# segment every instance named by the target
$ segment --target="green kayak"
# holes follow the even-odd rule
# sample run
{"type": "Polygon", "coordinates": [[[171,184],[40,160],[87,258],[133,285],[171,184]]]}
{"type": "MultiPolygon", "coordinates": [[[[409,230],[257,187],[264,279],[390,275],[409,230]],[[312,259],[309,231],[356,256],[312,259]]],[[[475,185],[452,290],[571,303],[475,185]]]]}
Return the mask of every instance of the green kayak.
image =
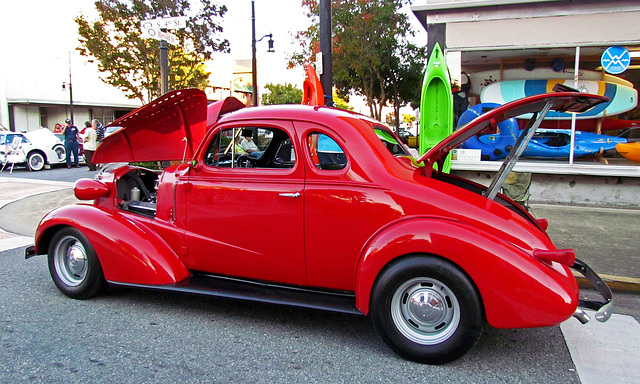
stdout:
{"type": "MultiPolygon", "coordinates": [[[[421,96],[420,111],[419,152],[421,156],[441,141],[450,135],[453,131],[453,103],[450,76],[443,53],[437,42],[429,58],[423,84],[421,96]]],[[[446,173],[450,172],[451,154],[449,154],[446,159],[442,171],[446,173]]]]}

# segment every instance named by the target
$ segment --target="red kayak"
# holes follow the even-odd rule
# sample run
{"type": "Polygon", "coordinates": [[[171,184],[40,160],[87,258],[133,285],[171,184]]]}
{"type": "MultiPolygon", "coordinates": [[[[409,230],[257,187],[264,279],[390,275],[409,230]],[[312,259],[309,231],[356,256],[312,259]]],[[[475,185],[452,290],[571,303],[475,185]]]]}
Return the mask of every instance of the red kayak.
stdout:
{"type": "MultiPolygon", "coordinates": [[[[640,127],[640,120],[628,120],[613,118],[607,118],[602,120],[601,129],[602,131],[627,129],[629,128],[640,127]]],[[[544,120],[542,123],[540,128],[551,129],[571,129],[571,120],[544,120]]],[[[580,131],[595,132],[598,124],[598,119],[581,119],[576,121],[576,129],[580,131]]],[[[524,129],[527,121],[528,120],[518,119],[520,129],[524,129]]]]}

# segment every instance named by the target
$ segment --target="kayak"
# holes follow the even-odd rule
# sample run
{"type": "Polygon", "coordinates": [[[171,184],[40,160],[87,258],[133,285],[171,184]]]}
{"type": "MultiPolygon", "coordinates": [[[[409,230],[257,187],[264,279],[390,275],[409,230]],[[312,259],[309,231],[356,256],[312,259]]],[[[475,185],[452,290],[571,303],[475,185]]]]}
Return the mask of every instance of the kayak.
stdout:
{"type": "Polygon", "coordinates": [[[621,143],[616,145],[616,150],[622,155],[628,159],[636,162],[640,162],[640,142],[634,142],[632,143],[621,143]]]}
{"type": "MultiPolygon", "coordinates": [[[[450,77],[443,53],[437,42],[429,58],[424,78],[421,95],[420,110],[420,120],[419,153],[422,155],[450,135],[453,131],[453,102],[450,77]]],[[[449,154],[446,159],[443,166],[442,172],[448,173],[450,171],[451,155],[449,154]]]]}
{"type": "Polygon", "coordinates": [[[305,78],[303,84],[303,96],[302,103],[303,105],[322,106],[325,104],[324,98],[324,94],[322,86],[317,74],[312,64],[308,63],[305,67],[305,78]]]}
{"type": "MultiPolygon", "coordinates": [[[[480,149],[482,160],[495,160],[504,159],[514,146],[521,133],[516,118],[512,118],[501,121],[494,132],[487,132],[471,137],[460,145],[465,149],[480,149]]],[[[561,129],[543,129],[539,128],[522,153],[522,157],[537,158],[547,158],[560,159],[569,158],[571,147],[571,130],[561,129]]],[[[578,157],[597,153],[616,148],[616,144],[626,143],[627,139],[623,138],[586,132],[576,131],[574,141],[574,156],[578,157]]],[[[462,127],[479,116],[499,106],[497,103],[483,103],[473,106],[463,113],[459,119],[458,128],[462,127]]]]}

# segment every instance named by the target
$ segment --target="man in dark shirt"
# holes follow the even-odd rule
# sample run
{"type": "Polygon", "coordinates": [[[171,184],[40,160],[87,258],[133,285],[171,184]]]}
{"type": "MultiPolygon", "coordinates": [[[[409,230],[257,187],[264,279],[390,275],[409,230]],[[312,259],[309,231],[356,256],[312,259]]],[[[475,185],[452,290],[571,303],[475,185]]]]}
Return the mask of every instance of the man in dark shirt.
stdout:
{"type": "Polygon", "coordinates": [[[70,119],[65,119],[65,126],[62,131],[65,139],[64,145],[65,145],[66,156],[66,160],[67,168],[71,168],[71,156],[73,153],[74,159],[73,164],[75,167],[79,167],[78,160],[78,152],[79,148],[78,141],[79,135],[78,128],[72,124],[70,119]]]}

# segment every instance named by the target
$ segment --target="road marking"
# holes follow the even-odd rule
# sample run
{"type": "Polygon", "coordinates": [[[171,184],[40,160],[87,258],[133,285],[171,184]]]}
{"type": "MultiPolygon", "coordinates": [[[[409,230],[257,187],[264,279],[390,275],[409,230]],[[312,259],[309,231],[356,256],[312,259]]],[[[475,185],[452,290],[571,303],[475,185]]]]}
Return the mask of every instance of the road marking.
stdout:
{"type": "Polygon", "coordinates": [[[568,348],[582,384],[590,384],[617,383],[615,384],[637,383],[640,376],[640,335],[640,324],[631,316],[615,314],[605,323],[600,323],[594,320],[595,312],[587,311],[592,320],[583,326],[577,320],[572,318],[561,324],[561,328],[568,348]]]}

